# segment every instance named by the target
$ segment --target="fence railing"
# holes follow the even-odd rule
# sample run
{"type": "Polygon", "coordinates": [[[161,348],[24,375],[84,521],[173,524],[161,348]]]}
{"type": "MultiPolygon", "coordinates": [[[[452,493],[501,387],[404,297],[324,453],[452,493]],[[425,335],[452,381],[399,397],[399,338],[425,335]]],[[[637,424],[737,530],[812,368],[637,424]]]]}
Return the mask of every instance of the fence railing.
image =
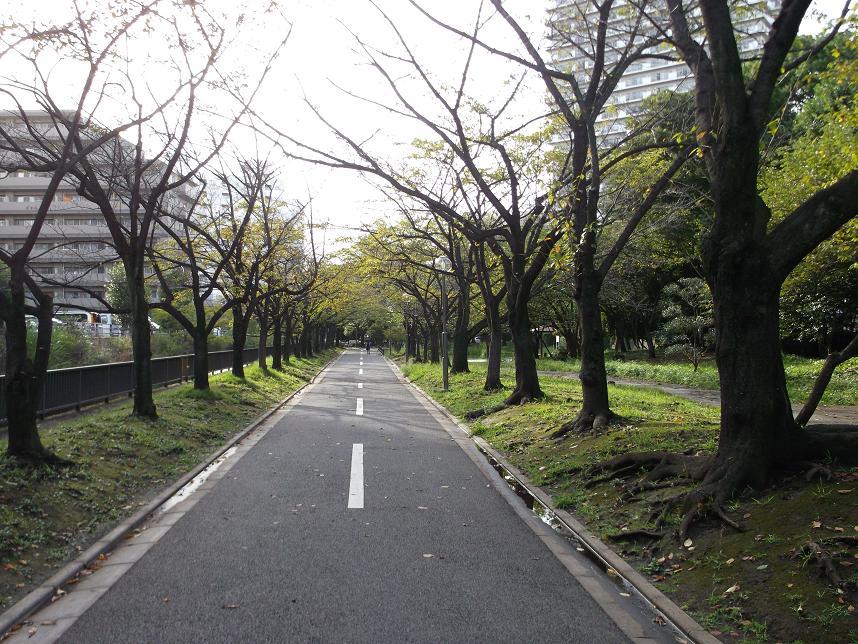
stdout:
{"type": "MultiPolygon", "coordinates": [[[[100,402],[108,402],[113,398],[132,394],[134,389],[133,362],[129,361],[51,370],[47,372],[45,385],[38,409],[40,417],[80,408],[84,405],[100,402]]],[[[164,386],[191,380],[194,375],[193,354],[151,359],[153,386],[164,386]]],[[[232,367],[232,350],[209,352],[208,357],[210,374],[226,370],[232,367]]],[[[5,375],[0,375],[0,427],[7,424],[5,397],[5,375]]],[[[258,348],[245,348],[243,358],[244,365],[254,363],[258,357],[258,348]]]]}

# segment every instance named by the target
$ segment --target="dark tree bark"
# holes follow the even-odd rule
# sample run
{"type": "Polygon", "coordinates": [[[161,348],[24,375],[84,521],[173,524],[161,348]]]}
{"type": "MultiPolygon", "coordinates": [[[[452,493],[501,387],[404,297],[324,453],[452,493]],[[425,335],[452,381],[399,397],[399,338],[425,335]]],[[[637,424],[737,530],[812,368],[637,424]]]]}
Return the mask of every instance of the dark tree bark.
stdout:
{"type": "Polygon", "coordinates": [[[193,349],[194,355],[193,359],[194,369],[194,389],[201,390],[205,390],[209,389],[209,371],[208,348],[208,337],[204,330],[202,333],[198,332],[193,334],[193,349]]]}
{"type": "Polygon", "coordinates": [[[272,360],[272,368],[279,371],[283,369],[283,344],[282,340],[283,326],[283,316],[276,316],[272,328],[273,329],[272,360]]]}
{"type": "Polygon", "coordinates": [[[514,391],[506,400],[506,404],[516,404],[542,398],[544,395],[539,384],[530,319],[527,305],[528,295],[521,299],[521,294],[518,288],[508,289],[507,303],[509,312],[508,317],[510,332],[512,336],[515,364],[516,385],[514,391]]]}
{"type": "Polygon", "coordinates": [[[283,332],[284,336],[283,349],[283,364],[290,364],[293,344],[293,322],[291,314],[287,312],[283,319],[283,325],[284,327],[283,332]]]}
{"type": "Polygon", "coordinates": [[[489,330],[487,354],[487,367],[486,376],[484,384],[484,390],[489,391],[494,391],[503,388],[501,377],[501,368],[503,337],[503,327],[499,307],[499,302],[494,302],[492,306],[487,307],[486,311],[489,318],[489,330]]]}
{"type": "Polygon", "coordinates": [[[269,329],[269,319],[266,304],[262,303],[260,306],[261,311],[258,317],[259,334],[258,347],[258,354],[257,363],[259,368],[264,371],[268,371],[267,358],[267,345],[269,329]]]}
{"type": "Polygon", "coordinates": [[[149,319],[149,299],[145,287],[143,267],[139,265],[131,258],[127,258],[125,262],[131,309],[131,332],[132,340],[134,389],[132,414],[141,418],[152,419],[158,418],[153,393],[151,361],[152,357],[151,344],[151,329],[149,319]]]}
{"type": "Polygon", "coordinates": [[[645,338],[648,356],[651,360],[656,358],[656,349],[651,330],[648,327],[645,338]]]}
{"type": "Polygon", "coordinates": [[[832,185],[817,192],[769,231],[770,212],[759,195],[760,139],[767,125],[774,87],[781,75],[804,59],[786,60],[810,0],[784,2],[769,34],[756,70],[747,84],[727,3],[711,0],[701,1],[706,40],[705,46],[693,37],[682,0],[668,0],[673,40],[695,77],[696,119],[716,217],[703,243],[703,269],[713,297],[716,332],[716,360],[721,384],[721,421],[717,452],[701,472],[699,488],[685,497],[685,514],[679,530],[682,539],[695,519],[710,512],[727,521],[723,503],[749,486],[757,489],[768,484],[783,465],[824,455],[850,462],[857,460],[858,431],[848,428],[830,431],[804,431],[794,422],[786,385],[779,335],[779,301],[782,282],[804,257],[858,213],[858,171],[853,170],[832,185]]]}
{"type": "Polygon", "coordinates": [[[37,422],[38,405],[43,391],[52,337],[52,302],[49,296],[41,294],[35,310],[38,325],[34,357],[30,358],[27,343],[27,326],[26,321],[27,307],[24,286],[25,279],[23,263],[17,266],[13,263],[8,293],[0,295],[0,308],[5,325],[6,357],[5,371],[6,375],[4,392],[8,422],[8,440],[6,452],[8,456],[36,463],[59,462],[58,458],[43,447],[38,433],[37,422]]]}
{"type": "Polygon", "coordinates": [[[232,355],[232,373],[234,377],[245,379],[244,360],[244,350],[246,345],[248,318],[245,314],[241,303],[235,303],[232,308],[233,316],[232,336],[233,340],[232,355]]]}
{"type": "Polygon", "coordinates": [[[457,295],[457,309],[456,322],[452,338],[452,356],[451,373],[465,373],[469,372],[468,361],[468,347],[471,339],[470,330],[470,307],[469,286],[468,281],[459,281],[459,291],[457,295]]]}
{"type": "Polygon", "coordinates": [[[843,350],[828,355],[816,380],[808,399],[794,420],[800,426],[804,426],[809,422],[819,403],[827,387],[836,368],[844,362],[858,355],[858,335],[856,335],[843,350]]]}

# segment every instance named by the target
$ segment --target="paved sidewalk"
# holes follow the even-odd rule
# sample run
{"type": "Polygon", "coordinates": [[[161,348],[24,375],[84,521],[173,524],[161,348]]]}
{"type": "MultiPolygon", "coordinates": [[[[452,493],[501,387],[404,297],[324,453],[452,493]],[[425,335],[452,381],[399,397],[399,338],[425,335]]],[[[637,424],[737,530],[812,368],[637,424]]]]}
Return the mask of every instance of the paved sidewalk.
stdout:
{"type": "Polygon", "coordinates": [[[348,351],[287,408],[225,458],[202,485],[156,518],[146,529],[113,554],[104,566],[34,617],[31,637],[26,626],[11,642],[259,642],[307,641],[334,642],[476,641],[579,642],[674,641],[671,632],[654,624],[651,615],[599,573],[583,556],[524,509],[495,472],[471,457],[459,440],[379,355],[348,351]]]}

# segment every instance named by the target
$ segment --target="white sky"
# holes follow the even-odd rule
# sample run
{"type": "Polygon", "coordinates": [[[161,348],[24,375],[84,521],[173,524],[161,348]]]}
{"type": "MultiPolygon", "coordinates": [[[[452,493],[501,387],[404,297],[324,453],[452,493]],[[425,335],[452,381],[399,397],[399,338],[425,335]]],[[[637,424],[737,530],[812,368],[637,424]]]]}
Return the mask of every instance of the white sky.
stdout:
{"type": "MultiPolygon", "coordinates": [[[[259,113],[290,135],[323,148],[333,144],[325,129],[304,103],[304,96],[344,131],[358,139],[373,135],[372,148],[392,161],[408,154],[410,140],[428,134],[424,128],[345,95],[336,85],[383,102],[391,97],[377,73],[369,68],[349,29],[370,45],[392,50],[396,36],[368,0],[281,0],[281,11],[294,24],[292,35],[256,103],[259,113]]],[[[377,192],[354,172],[313,167],[303,163],[283,161],[285,195],[301,199],[312,193],[316,218],[343,227],[356,226],[384,215],[387,207],[377,192]]],[[[457,84],[467,45],[434,25],[403,0],[378,0],[438,82],[457,84]]],[[[242,28],[241,42],[234,45],[226,62],[231,65],[253,67],[283,35],[286,24],[274,15],[263,13],[271,0],[206,0],[206,6],[233,16],[246,11],[251,18],[242,28]]],[[[483,54],[475,65],[470,94],[485,104],[499,98],[498,89],[514,69],[495,58],[483,54]]],[[[59,16],[68,11],[69,0],[0,0],[0,16],[14,16],[18,18],[59,16]]],[[[423,0],[435,15],[465,28],[472,25],[480,0],[423,0]]],[[[551,0],[506,0],[507,9],[523,23],[537,40],[542,34],[546,8],[551,0]]],[[[511,48],[515,37],[498,20],[485,31],[487,40],[511,48]]],[[[540,110],[543,98],[542,88],[534,86],[523,101],[519,113],[533,115],[540,110]]],[[[156,71],[156,44],[148,43],[135,52],[142,69],[156,71]]],[[[840,14],[841,0],[815,0],[811,9],[829,16],[840,14]]],[[[256,144],[246,131],[235,138],[235,145],[248,154],[256,144]]],[[[809,18],[803,31],[818,31],[818,25],[809,18]]],[[[270,148],[270,143],[258,138],[257,144],[262,151],[270,148]]],[[[12,70],[4,60],[5,75],[12,70]]],[[[411,86],[413,97],[417,97],[417,88],[411,86]]]]}

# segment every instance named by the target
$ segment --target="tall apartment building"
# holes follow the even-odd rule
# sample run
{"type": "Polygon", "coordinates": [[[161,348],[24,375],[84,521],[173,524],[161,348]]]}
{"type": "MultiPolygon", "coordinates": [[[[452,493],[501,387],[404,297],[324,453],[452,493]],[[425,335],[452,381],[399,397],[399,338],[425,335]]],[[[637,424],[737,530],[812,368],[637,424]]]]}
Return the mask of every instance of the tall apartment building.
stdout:
{"type": "MultiPolygon", "coordinates": [[[[30,255],[29,272],[43,288],[52,294],[59,313],[104,308],[90,293],[104,296],[112,266],[118,261],[105,220],[97,206],[76,193],[75,188],[69,181],[63,181],[56,193],[34,249],[30,255]]],[[[17,169],[7,174],[0,173],[0,247],[10,252],[20,248],[30,231],[52,174],[17,169]]],[[[176,190],[169,200],[171,208],[189,208],[192,201],[185,190],[176,190]]],[[[113,205],[125,226],[131,225],[128,206],[118,197],[113,205]]],[[[21,123],[21,117],[12,113],[0,116],[7,131],[21,123]]],[[[31,124],[43,123],[49,129],[50,122],[44,113],[33,112],[26,115],[31,124]]],[[[167,235],[156,228],[154,235],[156,241],[167,235]]],[[[153,289],[153,298],[157,297],[157,289],[153,289]]]]}
{"type": "MultiPolygon", "coordinates": [[[[660,91],[690,91],[693,86],[693,79],[687,66],[675,55],[671,61],[661,58],[644,58],[632,63],[623,75],[616,89],[608,101],[608,107],[598,119],[597,132],[605,144],[611,144],[627,132],[627,121],[646,98],[660,91]]],[[[548,51],[550,59],[555,66],[571,72],[581,72],[582,79],[588,77],[593,64],[591,39],[598,23],[598,16],[591,0],[552,0],[548,12],[549,44],[548,51]]],[[[739,37],[740,54],[750,55],[761,49],[779,7],[777,0],[745,0],[732,2],[734,23],[739,37]]],[[[635,13],[627,0],[618,0],[613,6],[607,32],[606,51],[607,66],[617,61],[629,38],[629,16],[635,13]]],[[[650,3],[652,14],[669,30],[666,2],[661,0],[650,3]]],[[[664,55],[673,52],[669,46],[663,45],[652,54],[664,55]]]]}

